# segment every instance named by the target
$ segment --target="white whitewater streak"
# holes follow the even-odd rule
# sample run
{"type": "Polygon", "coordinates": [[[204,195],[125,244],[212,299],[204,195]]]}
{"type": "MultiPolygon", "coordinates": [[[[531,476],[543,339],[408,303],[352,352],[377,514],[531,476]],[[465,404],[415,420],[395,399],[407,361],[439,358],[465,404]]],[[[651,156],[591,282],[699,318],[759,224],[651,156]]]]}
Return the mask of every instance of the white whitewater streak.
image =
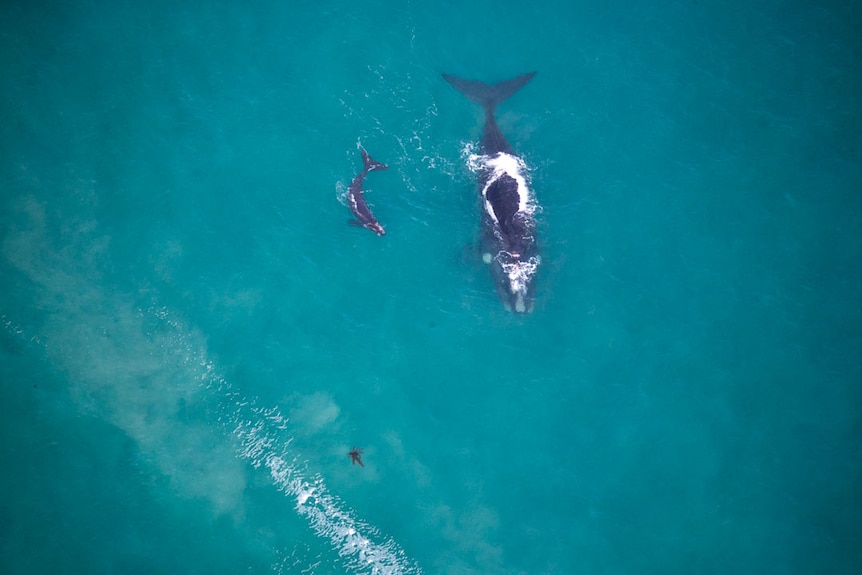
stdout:
{"type": "MultiPolygon", "coordinates": [[[[55,213],[29,195],[17,201],[17,215],[23,222],[0,237],[0,271],[9,264],[30,279],[33,311],[25,312],[44,321],[45,336],[30,335],[0,307],[0,329],[5,330],[0,347],[32,346],[67,376],[74,400],[111,422],[136,442],[142,453],[153,457],[160,472],[174,479],[193,497],[209,497],[218,515],[237,508],[246,483],[242,460],[268,469],[276,487],[294,500],[297,512],[320,537],[328,539],[349,572],[361,574],[393,575],[422,573],[395,542],[382,536],[376,529],[356,519],[347,507],[329,494],[320,475],[309,479],[289,456],[290,439],[285,441],[286,420],[276,408],[262,410],[218,375],[206,352],[205,337],[180,322],[164,307],[139,310],[125,294],[103,289],[100,283],[100,268],[107,259],[111,237],[96,235],[97,222],[84,215],[55,213]],[[223,441],[212,445],[212,433],[219,424],[240,443],[239,459],[223,441]],[[180,406],[201,403],[203,420],[183,421],[180,406]],[[50,229],[49,221],[63,221],[60,230],[50,229]],[[194,393],[199,387],[208,393],[194,393]]],[[[278,554],[282,564],[273,566],[273,571],[296,573],[304,559],[297,548],[278,554]]],[[[95,189],[75,188],[76,206],[94,204],[95,189]],[[89,201],[78,202],[80,193],[89,201]]],[[[317,569],[314,564],[301,572],[317,569]]]]}
{"type": "MultiPolygon", "coordinates": [[[[257,469],[263,467],[268,470],[274,485],[287,496],[295,499],[295,511],[303,517],[318,536],[328,539],[341,558],[347,569],[358,574],[383,575],[420,575],[422,571],[391,538],[385,538],[376,528],[361,521],[341,502],[328,491],[322,477],[318,475],[307,478],[288,448],[293,438],[284,441],[279,439],[287,425],[287,420],[276,407],[264,408],[256,406],[253,399],[246,398],[232,388],[229,382],[216,373],[214,366],[203,354],[193,352],[185,359],[197,371],[202,386],[220,393],[226,401],[220,401],[221,421],[242,444],[237,453],[257,469]]],[[[177,330],[178,325],[170,320],[165,309],[155,312],[158,318],[177,330]]]]}

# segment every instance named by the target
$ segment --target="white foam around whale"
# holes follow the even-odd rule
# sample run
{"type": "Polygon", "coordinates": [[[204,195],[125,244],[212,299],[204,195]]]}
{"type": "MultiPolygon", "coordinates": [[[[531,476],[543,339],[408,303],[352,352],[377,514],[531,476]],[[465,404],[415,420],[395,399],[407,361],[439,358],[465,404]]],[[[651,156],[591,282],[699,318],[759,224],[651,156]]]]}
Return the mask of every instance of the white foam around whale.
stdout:
{"type": "MultiPolygon", "coordinates": [[[[502,152],[493,155],[475,154],[475,145],[467,142],[462,149],[462,156],[465,160],[467,167],[473,172],[490,171],[490,175],[481,192],[484,199],[486,191],[491,184],[504,175],[508,176],[516,181],[519,198],[519,212],[531,217],[539,209],[533,192],[529,185],[528,176],[528,169],[525,163],[520,157],[502,152]]],[[[496,216],[489,204],[485,201],[485,208],[491,218],[496,222],[496,216]]]]}

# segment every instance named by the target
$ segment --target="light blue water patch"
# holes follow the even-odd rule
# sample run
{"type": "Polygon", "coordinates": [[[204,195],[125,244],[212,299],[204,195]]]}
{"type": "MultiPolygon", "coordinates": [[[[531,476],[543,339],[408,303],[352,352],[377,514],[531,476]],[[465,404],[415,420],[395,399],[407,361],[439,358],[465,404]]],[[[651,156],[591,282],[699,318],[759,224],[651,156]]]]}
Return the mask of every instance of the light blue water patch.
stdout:
{"type": "Polygon", "coordinates": [[[862,328],[860,116],[860,11],[857,7],[699,2],[646,4],[474,3],[456,8],[422,3],[147,3],[5,3],[0,10],[0,358],[2,421],[0,569],[3,573],[556,573],[858,573],[862,567],[855,496],[859,482],[862,328]],[[541,256],[535,313],[521,317],[505,312],[476,250],[480,206],[465,152],[480,139],[483,112],[441,80],[441,72],[493,82],[533,70],[537,76],[496,113],[502,131],[526,163],[538,203],[541,256]],[[367,197],[387,236],[347,226],[349,211],[338,199],[361,167],[360,146],[391,168],[366,177],[367,197]],[[364,467],[352,465],[347,452],[362,447],[364,467]]]}

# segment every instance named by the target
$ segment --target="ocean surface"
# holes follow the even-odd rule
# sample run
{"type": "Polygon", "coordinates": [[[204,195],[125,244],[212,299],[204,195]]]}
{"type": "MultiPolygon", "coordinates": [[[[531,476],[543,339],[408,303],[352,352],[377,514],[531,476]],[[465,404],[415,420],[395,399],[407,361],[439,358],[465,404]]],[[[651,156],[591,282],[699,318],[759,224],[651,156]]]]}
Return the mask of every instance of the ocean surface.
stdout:
{"type": "Polygon", "coordinates": [[[581,2],[109,1],[9,1],[0,6],[0,572],[6,574],[645,574],[859,574],[862,566],[862,7],[859,2],[734,1],[581,2]],[[483,111],[442,80],[441,72],[495,83],[535,69],[536,78],[498,109],[497,122],[527,165],[537,201],[541,252],[535,312],[520,316],[505,311],[476,248],[480,216],[476,177],[465,160],[481,139],[483,111]],[[387,236],[349,226],[344,190],[361,168],[361,147],[391,168],[366,177],[367,197],[387,236]],[[364,467],[350,464],[352,447],[361,448],[364,467]]]}

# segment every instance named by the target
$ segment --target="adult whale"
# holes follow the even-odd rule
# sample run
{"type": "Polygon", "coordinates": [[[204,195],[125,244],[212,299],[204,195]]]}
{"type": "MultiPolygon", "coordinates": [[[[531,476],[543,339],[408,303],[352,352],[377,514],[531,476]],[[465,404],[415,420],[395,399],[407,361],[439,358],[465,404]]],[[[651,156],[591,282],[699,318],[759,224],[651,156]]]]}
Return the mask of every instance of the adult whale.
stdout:
{"type": "Polygon", "coordinates": [[[460,92],[484,108],[485,118],[479,162],[479,186],[483,204],[480,240],[483,260],[490,268],[498,293],[506,308],[517,313],[531,312],[534,305],[534,277],[540,261],[535,233],[536,227],[534,214],[538,206],[525,176],[526,166],[509,145],[496,123],[495,112],[498,105],[510,97],[533,78],[535,71],[491,85],[475,80],[467,80],[446,74],[442,77],[460,92]]]}

